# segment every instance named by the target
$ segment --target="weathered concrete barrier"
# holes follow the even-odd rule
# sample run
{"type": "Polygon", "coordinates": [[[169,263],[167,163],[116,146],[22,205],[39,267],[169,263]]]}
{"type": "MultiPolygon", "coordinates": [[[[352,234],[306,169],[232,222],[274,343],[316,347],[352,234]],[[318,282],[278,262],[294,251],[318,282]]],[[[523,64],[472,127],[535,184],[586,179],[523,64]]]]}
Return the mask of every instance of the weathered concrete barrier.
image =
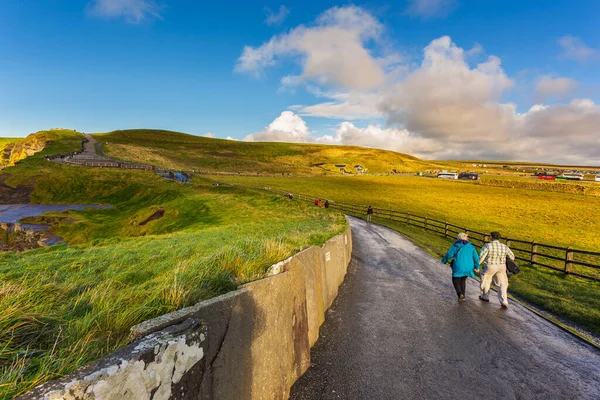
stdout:
{"type": "Polygon", "coordinates": [[[293,384],[310,366],[310,348],[316,341],[328,307],[332,304],[346,273],[352,250],[351,232],[349,227],[344,233],[331,239],[321,248],[311,247],[271,268],[271,276],[245,285],[232,292],[134,326],[131,331],[135,341],[128,346],[63,378],[38,387],[20,398],[53,400],[98,399],[286,399],[293,384]]]}

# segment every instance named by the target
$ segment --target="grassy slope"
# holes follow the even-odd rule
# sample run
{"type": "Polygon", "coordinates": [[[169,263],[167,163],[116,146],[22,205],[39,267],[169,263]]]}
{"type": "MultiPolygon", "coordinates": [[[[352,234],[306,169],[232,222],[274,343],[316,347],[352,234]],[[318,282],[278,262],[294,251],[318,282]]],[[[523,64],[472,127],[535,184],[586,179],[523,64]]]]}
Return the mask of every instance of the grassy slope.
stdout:
{"type": "Polygon", "coordinates": [[[129,130],[113,132],[95,136],[104,146],[108,153],[116,158],[170,168],[219,172],[264,173],[321,174],[328,172],[339,174],[339,170],[332,164],[348,164],[347,170],[354,171],[352,167],[357,164],[367,168],[370,172],[381,173],[391,172],[394,168],[400,171],[417,171],[421,169],[434,168],[433,164],[407,155],[383,150],[354,147],[305,144],[275,143],[253,143],[207,138],[173,132],[153,130],[129,130]],[[324,167],[313,166],[319,163],[327,163],[324,167]]]}
{"type": "MultiPolygon", "coordinates": [[[[219,180],[247,185],[268,186],[356,204],[365,204],[415,213],[485,232],[497,230],[508,236],[563,246],[568,246],[596,251],[600,248],[600,237],[594,233],[600,230],[600,198],[563,193],[544,192],[520,188],[505,188],[417,177],[366,177],[265,178],[257,177],[218,177],[219,180]]],[[[543,268],[526,265],[523,272],[511,279],[511,291],[525,299],[561,317],[566,318],[600,335],[600,283],[584,280],[543,268]]],[[[409,236],[425,247],[430,248],[437,254],[445,251],[449,242],[439,236],[392,222],[394,229],[409,236]]],[[[574,270],[582,273],[596,275],[598,270],[575,266],[574,270]]],[[[596,257],[593,261],[597,264],[600,260],[596,257]]],[[[552,260],[539,259],[547,263],[552,260]]]]}
{"type": "Polygon", "coordinates": [[[231,187],[215,187],[197,178],[192,186],[161,179],[151,172],[66,166],[45,161],[42,155],[73,150],[80,145],[81,136],[73,132],[54,133],[47,149],[3,171],[8,185],[34,185],[34,202],[67,202],[112,204],[111,209],[62,214],[74,222],[58,224],[54,229],[72,245],[33,250],[19,254],[7,253],[0,256],[0,398],[12,397],[44,381],[62,375],[127,343],[129,326],[230,290],[242,283],[262,277],[269,266],[312,244],[318,245],[344,228],[345,222],[341,216],[327,214],[282,198],[231,187]],[[142,221],[159,209],[166,210],[163,218],[140,227],[142,221]]]}
{"type": "Polygon", "coordinates": [[[497,230],[510,237],[593,250],[600,248],[600,236],[590,233],[600,231],[600,198],[562,193],[548,192],[518,188],[495,187],[455,181],[407,176],[364,176],[360,177],[321,177],[299,178],[229,177],[218,178],[225,181],[250,185],[269,186],[351,203],[364,204],[406,211],[482,231],[497,230]]]}

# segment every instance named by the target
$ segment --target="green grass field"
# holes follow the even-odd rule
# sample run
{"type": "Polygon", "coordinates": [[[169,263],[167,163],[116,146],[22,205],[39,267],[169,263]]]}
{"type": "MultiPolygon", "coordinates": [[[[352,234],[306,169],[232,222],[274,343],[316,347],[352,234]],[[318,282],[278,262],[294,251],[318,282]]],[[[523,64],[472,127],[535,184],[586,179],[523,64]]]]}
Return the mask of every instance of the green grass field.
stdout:
{"type": "MultiPolygon", "coordinates": [[[[142,130],[120,131],[96,136],[111,157],[174,169],[272,176],[193,176],[193,186],[164,180],[151,172],[61,165],[44,160],[42,156],[79,150],[82,136],[74,131],[52,130],[28,137],[29,145],[45,149],[3,170],[0,179],[7,186],[31,188],[32,203],[95,203],[112,205],[107,209],[46,215],[43,219],[70,244],[0,255],[0,390],[0,398],[16,396],[49,379],[61,376],[126,344],[131,325],[234,289],[240,284],[260,278],[272,264],[309,245],[319,245],[345,228],[346,222],[340,214],[241,186],[278,188],[346,202],[406,211],[486,232],[497,230],[511,237],[597,251],[600,246],[600,236],[592,234],[600,228],[599,201],[594,184],[546,183],[516,176],[484,177],[480,184],[409,176],[384,176],[389,170],[412,171],[431,169],[450,169],[459,162],[431,163],[398,153],[370,149],[278,143],[249,143],[211,139],[170,132],[142,130]],[[356,163],[380,175],[340,176],[336,163],[348,164],[350,170],[356,163]],[[235,185],[213,186],[214,179],[235,185]],[[145,224],[157,211],[163,216],[145,224]]],[[[521,274],[512,277],[510,290],[525,300],[600,334],[600,284],[537,267],[526,266],[521,274]]],[[[439,256],[451,242],[438,235],[398,223],[380,220],[439,256]]]]}
{"type": "Polygon", "coordinates": [[[593,250],[600,248],[600,236],[591,233],[600,230],[600,198],[566,193],[550,192],[517,187],[513,188],[487,186],[465,182],[407,176],[361,176],[357,177],[298,177],[294,178],[258,177],[214,177],[222,181],[252,186],[273,187],[355,204],[371,204],[375,207],[389,208],[410,212],[484,232],[497,230],[510,237],[584,249],[593,250]]]}
{"type": "Polygon", "coordinates": [[[263,277],[269,266],[310,245],[319,245],[345,228],[346,222],[342,215],[326,213],[281,197],[234,187],[212,186],[212,182],[198,178],[190,185],[164,180],[151,172],[92,168],[61,165],[44,160],[42,155],[69,151],[80,146],[81,136],[72,132],[55,133],[45,150],[2,171],[4,182],[10,185],[33,185],[32,201],[40,203],[92,203],[111,204],[110,209],[54,214],[47,218],[56,224],[53,229],[70,244],[0,255],[0,398],[11,398],[45,381],[65,374],[126,344],[130,327],[143,321],[234,289],[240,284],[263,277]],[[165,210],[162,218],[143,224],[157,210],[165,210]]]}
{"type": "MultiPolygon", "coordinates": [[[[600,248],[600,237],[592,233],[600,230],[600,197],[518,188],[496,187],[477,184],[407,176],[395,177],[362,176],[352,177],[269,178],[263,177],[213,177],[221,181],[250,186],[277,188],[311,195],[324,199],[405,211],[458,225],[482,232],[500,231],[504,236],[587,250],[596,251],[600,248]]],[[[600,283],[565,275],[542,267],[525,264],[522,272],[511,280],[511,292],[560,317],[565,318],[595,333],[600,335],[600,283]]],[[[451,242],[437,235],[399,223],[379,220],[413,239],[439,256],[451,242]]],[[[575,271],[597,277],[598,271],[585,267],[574,267],[575,271]]],[[[596,257],[593,261],[598,264],[600,260],[596,257]]]]}

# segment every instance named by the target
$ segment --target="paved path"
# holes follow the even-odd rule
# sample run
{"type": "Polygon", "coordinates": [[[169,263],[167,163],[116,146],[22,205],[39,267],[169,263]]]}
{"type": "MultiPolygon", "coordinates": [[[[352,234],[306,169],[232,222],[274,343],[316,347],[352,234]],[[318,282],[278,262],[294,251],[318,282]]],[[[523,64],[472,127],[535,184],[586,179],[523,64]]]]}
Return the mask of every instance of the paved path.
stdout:
{"type": "Polygon", "coordinates": [[[320,338],[311,352],[311,368],[293,387],[290,399],[600,399],[600,351],[585,344],[517,304],[511,303],[508,310],[501,309],[496,296],[487,304],[479,301],[477,281],[469,280],[467,287],[467,302],[458,304],[450,280],[450,269],[389,229],[351,218],[354,252],[347,276],[321,330],[320,338]]]}

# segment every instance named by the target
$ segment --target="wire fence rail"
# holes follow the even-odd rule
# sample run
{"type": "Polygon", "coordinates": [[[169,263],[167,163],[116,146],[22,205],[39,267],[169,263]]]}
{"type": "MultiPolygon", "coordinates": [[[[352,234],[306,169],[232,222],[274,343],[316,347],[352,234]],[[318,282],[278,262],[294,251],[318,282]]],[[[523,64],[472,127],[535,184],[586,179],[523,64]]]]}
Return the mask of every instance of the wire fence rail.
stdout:
{"type": "MultiPolygon", "coordinates": [[[[590,251],[513,238],[504,238],[502,239],[513,251],[517,260],[561,272],[565,274],[596,281],[600,281],[600,252],[590,251]]],[[[443,221],[403,211],[373,207],[373,217],[398,222],[449,238],[455,237],[459,232],[466,232],[472,241],[482,245],[491,241],[491,237],[489,233],[482,232],[443,221]]],[[[329,200],[329,207],[357,215],[366,215],[367,206],[360,204],[355,204],[329,200]]],[[[314,202],[317,197],[273,188],[262,188],[273,192],[285,195],[290,195],[294,198],[304,201],[314,202]]]]}

